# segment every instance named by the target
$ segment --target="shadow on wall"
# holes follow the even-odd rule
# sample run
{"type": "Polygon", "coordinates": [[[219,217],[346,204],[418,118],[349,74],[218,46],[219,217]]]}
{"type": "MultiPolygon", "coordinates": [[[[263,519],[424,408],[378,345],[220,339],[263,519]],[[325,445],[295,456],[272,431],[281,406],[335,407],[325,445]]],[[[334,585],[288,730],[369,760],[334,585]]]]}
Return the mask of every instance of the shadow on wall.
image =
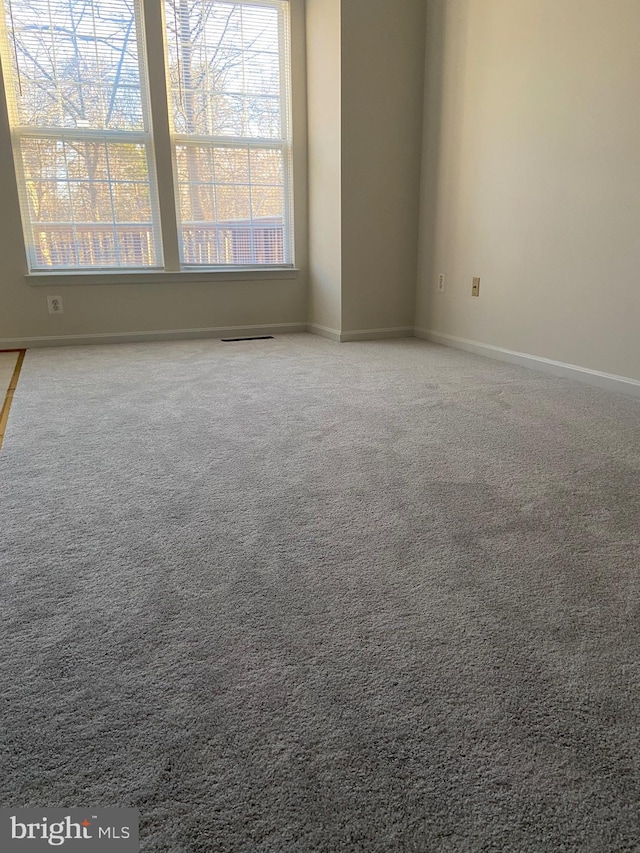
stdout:
{"type": "MultiPolygon", "coordinates": [[[[431,289],[428,285],[437,274],[435,267],[436,246],[439,237],[438,218],[439,201],[441,192],[442,138],[444,98],[445,89],[459,94],[456,98],[450,99],[449,110],[457,109],[462,87],[451,85],[453,81],[445,80],[445,58],[448,6],[447,0],[434,0],[427,4],[426,23],[426,43],[425,92],[420,220],[419,233],[419,269],[416,299],[416,326],[425,325],[424,319],[428,314],[431,289]]],[[[464,78],[466,69],[466,52],[462,51],[456,64],[456,76],[464,78]]],[[[457,187],[449,186],[449,192],[455,193],[457,187]]]]}

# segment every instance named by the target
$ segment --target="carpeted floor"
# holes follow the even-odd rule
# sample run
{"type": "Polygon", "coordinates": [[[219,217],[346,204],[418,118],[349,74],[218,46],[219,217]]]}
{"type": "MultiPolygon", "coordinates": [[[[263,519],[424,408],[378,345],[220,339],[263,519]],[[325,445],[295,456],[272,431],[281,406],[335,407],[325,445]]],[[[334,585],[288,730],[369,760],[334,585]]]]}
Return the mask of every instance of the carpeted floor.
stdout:
{"type": "Polygon", "coordinates": [[[28,351],[0,459],[1,586],[1,805],[139,807],[143,850],[185,853],[306,853],[421,851],[640,851],[640,402],[415,340],[340,345],[304,334],[251,343],[204,341],[28,351]]]}

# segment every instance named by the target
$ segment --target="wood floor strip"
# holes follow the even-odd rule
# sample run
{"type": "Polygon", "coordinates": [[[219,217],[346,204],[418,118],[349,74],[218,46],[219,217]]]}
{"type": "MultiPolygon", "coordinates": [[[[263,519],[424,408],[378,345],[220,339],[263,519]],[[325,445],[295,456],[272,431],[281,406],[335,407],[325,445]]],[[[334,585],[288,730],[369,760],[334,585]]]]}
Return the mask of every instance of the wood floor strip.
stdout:
{"type": "Polygon", "coordinates": [[[0,412],[0,449],[1,449],[8,420],[10,408],[17,385],[26,352],[26,350],[18,350],[19,354],[16,363],[9,386],[7,390],[2,408],[0,412]]]}

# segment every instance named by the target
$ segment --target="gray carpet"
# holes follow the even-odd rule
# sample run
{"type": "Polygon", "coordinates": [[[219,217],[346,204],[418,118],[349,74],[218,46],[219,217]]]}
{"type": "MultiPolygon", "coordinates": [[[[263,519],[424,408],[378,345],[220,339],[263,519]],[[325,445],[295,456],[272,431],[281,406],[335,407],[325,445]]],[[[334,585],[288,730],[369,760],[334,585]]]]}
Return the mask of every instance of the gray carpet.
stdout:
{"type": "Polygon", "coordinates": [[[640,851],[640,402],[414,340],[339,345],[303,334],[252,343],[192,342],[28,351],[0,458],[2,763],[0,797],[3,805],[134,806],[141,810],[141,850],[177,853],[333,853],[337,851],[640,851]]]}

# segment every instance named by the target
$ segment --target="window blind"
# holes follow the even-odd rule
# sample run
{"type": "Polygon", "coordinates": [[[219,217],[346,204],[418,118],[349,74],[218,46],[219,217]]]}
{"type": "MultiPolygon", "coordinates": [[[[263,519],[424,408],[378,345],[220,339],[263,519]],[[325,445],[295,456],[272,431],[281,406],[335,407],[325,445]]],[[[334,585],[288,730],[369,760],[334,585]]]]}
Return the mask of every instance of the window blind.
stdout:
{"type": "Polygon", "coordinates": [[[10,119],[28,259],[31,270],[161,267],[162,257],[144,49],[141,0],[4,0],[3,54],[10,119]]]}
{"type": "Polygon", "coordinates": [[[165,0],[166,55],[175,165],[180,247],[184,266],[235,266],[291,264],[292,260],[292,216],[290,86],[290,47],[287,0],[248,0],[239,3],[228,0],[165,0]]]}

